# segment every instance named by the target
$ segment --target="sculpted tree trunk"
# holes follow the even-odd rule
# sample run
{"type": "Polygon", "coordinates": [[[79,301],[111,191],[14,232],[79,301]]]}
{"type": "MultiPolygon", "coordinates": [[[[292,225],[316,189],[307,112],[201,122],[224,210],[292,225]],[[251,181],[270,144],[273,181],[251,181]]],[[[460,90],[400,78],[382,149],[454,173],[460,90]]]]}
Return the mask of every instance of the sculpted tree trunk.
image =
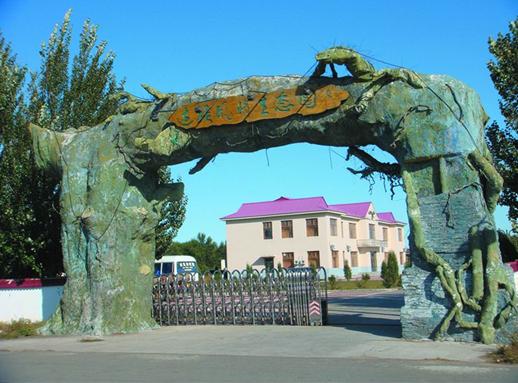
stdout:
{"type": "Polygon", "coordinates": [[[401,174],[407,191],[413,265],[404,275],[405,305],[402,311],[403,335],[408,338],[451,337],[461,340],[481,339],[487,343],[494,341],[497,328],[505,327],[516,301],[508,270],[501,263],[492,214],[502,182],[493,167],[482,135],[487,118],[475,91],[447,76],[421,76],[401,71],[383,71],[361,78],[307,78],[291,76],[252,77],[234,82],[218,83],[183,95],[163,94],[145,87],[157,100],[148,103],[129,100],[118,113],[103,124],[80,131],[55,133],[31,126],[38,163],[62,176],[63,255],[68,279],[61,305],[44,329],[44,333],[106,333],[136,331],[153,326],[151,315],[151,284],[154,253],[154,233],[160,201],[172,193],[180,199],[182,184],[157,188],[156,170],[160,166],[201,159],[192,171],[200,171],[216,154],[228,152],[247,152],[299,142],[351,147],[373,144],[392,154],[399,163],[387,167],[371,161],[378,170],[401,174]]]}

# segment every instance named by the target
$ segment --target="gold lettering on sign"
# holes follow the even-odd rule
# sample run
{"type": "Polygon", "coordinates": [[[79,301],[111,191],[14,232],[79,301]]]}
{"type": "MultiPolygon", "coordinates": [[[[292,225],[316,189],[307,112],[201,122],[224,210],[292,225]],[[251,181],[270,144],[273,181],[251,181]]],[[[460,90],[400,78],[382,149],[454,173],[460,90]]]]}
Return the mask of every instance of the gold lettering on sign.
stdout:
{"type": "Polygon", "coordinates": [[[349,97],[349,93],[341,88],[334,85],[327,85],[315,90],[309,90],[305,87],[283,89],[266,93],[257,93],[252,96],[233,96],[201,102],[185,104],[181,106],[170,115],[169,120],[177,126],[186,129],[199,129],[214,126],[229,125],[262,120],[284,118],[294,114],[307,115],[318,114],[336,108],[349,97]]]}

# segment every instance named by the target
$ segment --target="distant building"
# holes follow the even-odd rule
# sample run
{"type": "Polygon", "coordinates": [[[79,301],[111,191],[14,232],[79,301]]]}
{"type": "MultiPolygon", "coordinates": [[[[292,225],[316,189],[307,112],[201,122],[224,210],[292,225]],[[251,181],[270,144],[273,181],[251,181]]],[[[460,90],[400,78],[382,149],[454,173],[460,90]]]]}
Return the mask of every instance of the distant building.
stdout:
{"type": "Polygon", "coordinates": [[[227,236],[227,269],[243,269],[250,265],[257,269],[275,267],[279,264],[286,268],[297,266],[308,266],[325,267],[330,275],[343,276],[344,261],[348,261],[354,275],[365,273],[380,273],[382,261],[387,258],[390,251],[396,253],[399,265],[404,265],[406,258],[404,243],[404,223],[396,220],[391,212],[375,212],[372,202],[328,205],[323,197],[299,198],[293,199],[281,197],[277,200],[242,204],[238,211],[222,218],[226,222],[227,236]]]}

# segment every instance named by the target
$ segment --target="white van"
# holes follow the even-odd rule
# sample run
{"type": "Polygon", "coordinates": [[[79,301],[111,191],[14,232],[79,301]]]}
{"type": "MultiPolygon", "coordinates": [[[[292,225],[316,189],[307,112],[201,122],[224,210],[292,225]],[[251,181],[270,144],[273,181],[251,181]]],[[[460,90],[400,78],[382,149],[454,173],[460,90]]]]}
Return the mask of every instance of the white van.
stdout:
{"type": "Polygon", "coordinates": [[[155,276],[159,276],[165,274],[194,274],[194,280],[197,281],[198,280],[199,272],[198,266],[195,258],[191,256],[185,255],[166,255],[161,258],[155,261],[155,268],[154,272],[155,276]]]}

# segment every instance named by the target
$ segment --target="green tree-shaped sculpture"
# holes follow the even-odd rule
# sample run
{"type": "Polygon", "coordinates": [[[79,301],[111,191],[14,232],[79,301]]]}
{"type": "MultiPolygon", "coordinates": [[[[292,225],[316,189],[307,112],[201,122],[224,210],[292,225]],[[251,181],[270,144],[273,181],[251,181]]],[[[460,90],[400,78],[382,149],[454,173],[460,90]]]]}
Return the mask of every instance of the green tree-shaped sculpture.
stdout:
{"type": "MultiPolygon", "coordinates": [[[[161,204],[167,197],[182,198],[182,184],[159,185],[156,170],[161,166],[201,159],[192,171],[199,171],[218,153],[247,152],[299,142],[350,147],[371,166],[390,175],[401,175],[407,195],[413,265],[405,271],[404,282],[406,304],[402,311],[403,335],[410,338],[449,337],[466,340],[479,339],[489,344],[515,324],[510,318],[517,304],[509,271],[501,262],[493,216],[502,181],[494,168],[483,137],[487,117],[475,92],[464,84],[448,76],[426,75],[390,70],[368,73],[369,64],[359,65],[355,51],[352,67],[341,47],[336,63],[351,66],[352,77],[337,78],[284,76],[256,77],[216,84],[181,95],[163,94],[146,85],[155,102],[141,102],[129,96],[119,112],[101,124],[78,131],[53,132],[31,125],[38,164],[62,177],[61,192],[64,260],[68,278],[61,305],[44,329],[44,333],[105,333],[138,330],[154,326],[150,315],[152,270],[155,249],[154,232],[161,204]],[[244,118],[236,122],[210,126],[207,122],[212,104],[224,108],[244,104],[249,106],[244,118]],[[371,143],[393,155],[397,164],[381,164],[358,148],[371,143]],[[302,103],[292,112],[269,109],[280,94],[291,95],[302,103]],[[341,95],[340,104],[334,107],[333,92],[341,95]],[[323,105],[318,114],[303,111],[323,105]],[[264,118],[264,112],[279,114],[277,118],[264,118]],[[355,77],[357,67],[368,68],[355,77]],[[254,122],[248,117],[258,115],[254,122]]],[[[236,109],[234,116],[221,114],[230,120],[241,112],[236,109]]],[[[330,52],[324,59],[332,62],[334,53],[330,52]]]]}

